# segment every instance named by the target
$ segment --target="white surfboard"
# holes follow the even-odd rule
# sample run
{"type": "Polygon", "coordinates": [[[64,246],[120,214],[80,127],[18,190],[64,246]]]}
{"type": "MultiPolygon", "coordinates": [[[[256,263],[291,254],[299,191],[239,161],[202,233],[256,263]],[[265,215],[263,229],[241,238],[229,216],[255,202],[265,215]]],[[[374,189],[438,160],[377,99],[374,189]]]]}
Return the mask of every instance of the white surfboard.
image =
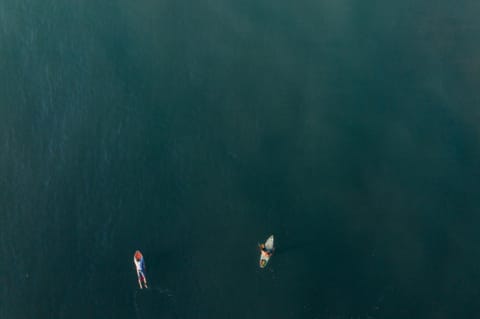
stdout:
{"type": "MultiPolygon", "coordinates": [[[[260,268],[265,268],[270,258],[271,258],[271,253],[270,255],[266,254],[262,251],[260,253],[260,257],[259,264],[260,268]]],[[[273,253],[274,249],[274,236],[272,235],[266,240],[265,244],[264,244],[266,249],[272,253],[273,253]]]]}

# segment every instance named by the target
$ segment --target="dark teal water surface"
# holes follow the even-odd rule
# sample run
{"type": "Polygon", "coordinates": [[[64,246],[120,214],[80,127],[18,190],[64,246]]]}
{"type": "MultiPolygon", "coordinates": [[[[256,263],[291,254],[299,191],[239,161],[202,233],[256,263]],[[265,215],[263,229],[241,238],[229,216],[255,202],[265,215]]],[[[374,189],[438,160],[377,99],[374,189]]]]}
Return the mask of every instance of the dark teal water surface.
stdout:
{"type": "Polygon", "coordinates": [[[160,0],[117,1],[0,0],[0,300],[0,319],[87,318],[143,319],[154,318],[253,318],[332,319],[479,318],[480,314],[480,14],[480,1],[418,0],[394,1],[316,0],[295,1],[247,0],[160,0]],[[271,234],[276,235],[277,251],[266,270],[259,270],[257,244],[271,234]],[[132,257],[137,248],[144,253],[151,290],[138,291],[132,257]]]}

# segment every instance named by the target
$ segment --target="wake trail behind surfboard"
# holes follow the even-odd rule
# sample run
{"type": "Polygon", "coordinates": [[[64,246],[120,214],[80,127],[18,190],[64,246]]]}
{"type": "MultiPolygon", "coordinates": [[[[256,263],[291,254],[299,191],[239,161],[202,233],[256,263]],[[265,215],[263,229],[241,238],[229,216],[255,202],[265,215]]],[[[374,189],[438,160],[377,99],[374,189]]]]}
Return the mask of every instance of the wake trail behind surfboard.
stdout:
{"type": "Polygon", "coordinates": [[[135,310],[135,315],[136,319],[141,319],[140,314],[139,305],[138,307],[137,299],[137,295],[139,291],[140,290],[135,290],[133,296],[133,302],[135,310]]]}

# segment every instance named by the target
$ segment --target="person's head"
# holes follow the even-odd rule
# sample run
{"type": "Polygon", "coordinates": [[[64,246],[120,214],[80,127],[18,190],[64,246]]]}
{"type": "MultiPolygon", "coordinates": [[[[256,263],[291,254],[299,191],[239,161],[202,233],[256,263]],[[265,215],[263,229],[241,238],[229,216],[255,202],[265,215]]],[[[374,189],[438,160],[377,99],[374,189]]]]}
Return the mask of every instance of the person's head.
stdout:
{"type": "Polygon", "coordinates": [[[134,255],[135,259],[138,261],[140,261],[142,257],[142,253],[141,255],[140,251],[137,250],[134,255]]]}

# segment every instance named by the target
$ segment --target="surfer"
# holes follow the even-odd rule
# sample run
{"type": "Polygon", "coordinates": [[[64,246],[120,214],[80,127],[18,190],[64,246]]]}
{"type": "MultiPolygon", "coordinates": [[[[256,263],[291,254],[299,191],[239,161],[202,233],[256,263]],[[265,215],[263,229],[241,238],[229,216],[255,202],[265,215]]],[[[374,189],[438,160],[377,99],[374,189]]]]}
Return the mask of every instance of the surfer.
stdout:
{"type": "Polygon", "coordinates": [[[264,245],[263,243],[259,245],[261,252],[262,255],[269,258],[270,257],[271,257],[273,253],[273,250],[274,249],[270,250],[265,247],[265,243],[264,245]]]}
{"type": "Polygon", "coordinates": [[[145,288],[148,288],[145,273],[145,265],[143,256],[140,251],[137,250],[134,255],[134,263],[136,268],[139,286],[141,290],[142,288],[142,281],[145,288]]]}
{"type": "Polygon", "coordinates": [[[260,268],[265,268],[270,258],[273,254],[275,249],[274,244],[274,236],[272,235],[264,242],[266,243],[259,244],[260,252],[261,252],[260,257],[259,264],[260,268]]]}

